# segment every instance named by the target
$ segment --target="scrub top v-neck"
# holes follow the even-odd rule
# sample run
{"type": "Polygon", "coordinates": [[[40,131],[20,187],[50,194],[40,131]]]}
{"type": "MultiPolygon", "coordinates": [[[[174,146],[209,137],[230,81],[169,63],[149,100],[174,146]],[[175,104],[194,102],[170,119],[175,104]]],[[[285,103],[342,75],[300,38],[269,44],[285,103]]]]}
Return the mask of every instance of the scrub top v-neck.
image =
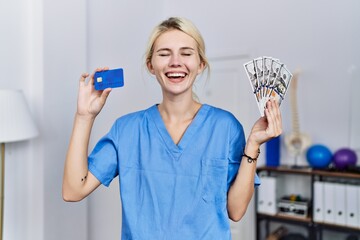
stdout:
{"type": "Polygon", "coordinates": [[[176,144],[173,140],[166,127],[159,111],[157,105],[149,109],[150,115],[154,122],[166,146],[173,154],[174,158],[178,159],[181,155],[185,148],[194,141],[193,137],[202,122],[206,116],[207,112],[209,109],[209,105],[202,105],[189,125],[185,131],[178,144],[176,144]]]}
{"type": "MultiPolygon", "coordinates": [[[[89,170],[103,185],[108,186],[115,177],[119,176],[120,190],[120,195],[122,203],[122,232],[121,236],[123,240],[146,239],[167,239],[171,240],[184,239],[231,239],[230,226],[226,206],[227,192],[237,173],[245,143],[243,128],[236,118],[229,112],[204,104],[199,110],[178,144],[175,144],[167,130],[156,105],[145,110],[129,114],[117,119],[111,129],[96,145],[89,157],[89,170]]],[[[259,183],[256,176],[255,184],[259,183]]]]}

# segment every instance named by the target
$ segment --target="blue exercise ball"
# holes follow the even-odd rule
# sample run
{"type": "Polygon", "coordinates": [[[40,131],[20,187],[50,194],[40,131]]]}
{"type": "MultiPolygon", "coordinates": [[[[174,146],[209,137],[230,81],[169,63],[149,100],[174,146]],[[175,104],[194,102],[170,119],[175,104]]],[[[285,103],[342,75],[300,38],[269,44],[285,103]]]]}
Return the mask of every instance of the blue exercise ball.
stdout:
{"type": "Polygon", "coordinates": [[[326,168],[331,163],[332,159],[332,154],[330,150],[325,146],[320,144],[316,144],[309,147],[307,151],[306,156],[308,163],[314,168],[326,168]]]}

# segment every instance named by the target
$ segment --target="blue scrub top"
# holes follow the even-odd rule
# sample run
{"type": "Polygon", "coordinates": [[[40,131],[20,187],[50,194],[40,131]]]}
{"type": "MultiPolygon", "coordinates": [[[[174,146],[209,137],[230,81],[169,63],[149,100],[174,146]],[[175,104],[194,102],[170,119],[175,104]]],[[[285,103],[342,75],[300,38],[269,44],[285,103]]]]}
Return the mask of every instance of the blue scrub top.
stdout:
{"type": "MultiPolygon", "coordinates": [[[[226,111],[204,104],[199,110],[178,144],[174,143],[166,128],[156,105],[145,110],[129,114],[117,119],[108,134],[99,141],[88,158],[90,171],[103,185],[108,186],[115,177],[119,176],[120,188],[120,195],[122,203],[122,240],[145,240],[152,239],[163,240],[231,239],[230,227],[227,209],[227,192],[238,171],[242,153],[245,145],[245,138],[242,126],[232,114],[226,111]]],[[[255,184],[259,184],[259,180],[256,175],[255,184]]]]}

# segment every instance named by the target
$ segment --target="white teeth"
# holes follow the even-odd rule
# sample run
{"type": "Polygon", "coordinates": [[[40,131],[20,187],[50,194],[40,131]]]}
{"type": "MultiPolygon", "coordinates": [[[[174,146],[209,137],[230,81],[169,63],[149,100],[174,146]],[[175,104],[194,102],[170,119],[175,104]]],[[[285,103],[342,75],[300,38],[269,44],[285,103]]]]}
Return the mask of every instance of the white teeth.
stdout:
{"type": "Polygon", "coordinates": [[[167,76],[168,77],[176,77],[174,78],[179,77],[185,77],[185,74],[183,73],[170,73],[166,74],[167,76]]]}

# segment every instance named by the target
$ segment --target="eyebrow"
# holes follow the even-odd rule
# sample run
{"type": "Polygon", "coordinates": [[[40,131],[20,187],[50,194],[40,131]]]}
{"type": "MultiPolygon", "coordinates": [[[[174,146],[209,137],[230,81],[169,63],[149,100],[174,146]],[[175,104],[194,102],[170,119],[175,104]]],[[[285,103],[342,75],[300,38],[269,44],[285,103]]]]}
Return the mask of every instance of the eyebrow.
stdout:
{"type": "MultiPolygon", "coordinates": [[[[190,50],[195,51],[195,49],[191,47],[181,47],[180,50],[190,50]]],[[[161,48],[159,49],[155,52],[166,51],[171,51],[171,49],[169,48],[161,48]]]]}

